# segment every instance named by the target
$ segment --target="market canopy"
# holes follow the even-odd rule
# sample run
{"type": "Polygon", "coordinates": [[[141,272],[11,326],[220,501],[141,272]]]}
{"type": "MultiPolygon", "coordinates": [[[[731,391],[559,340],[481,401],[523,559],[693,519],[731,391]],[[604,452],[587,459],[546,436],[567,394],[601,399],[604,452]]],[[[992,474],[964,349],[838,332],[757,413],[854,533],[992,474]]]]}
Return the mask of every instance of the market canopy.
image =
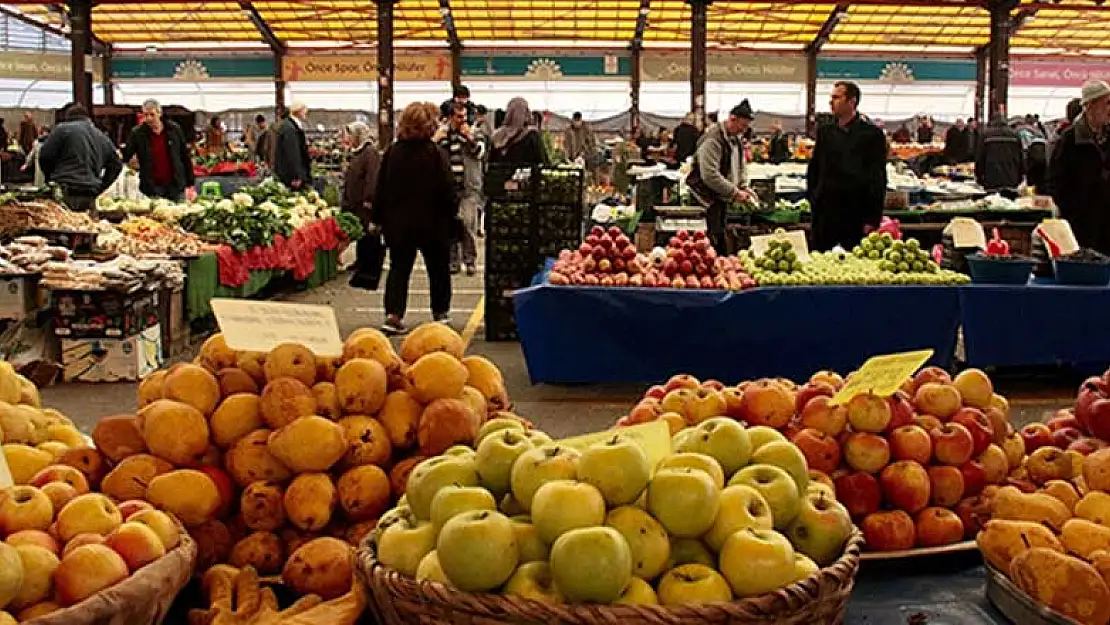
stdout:
{"type": "MultiPolygon", "coordinates": [[[[708,8],[708,39],[711,46],[800,51],[813,42],[827,21],[836,21],[825,50],[970,52],[989,41],[989,14],[980,5],[939,0],[865,0],[859,3],[743,2],[716,2],[708,8]]],[[[681,0],[401,0],[394,9],[394,38],[402,45],[442,46],[448,42],[446,23],[451,22],[461,43],[478,42],[488,46],[508,42],[583,42],[601,45],[626,45],[635,39],[640,12],[647,8],[643,40],[646,46],[683,46],[690,38],[690,6],[681,0]]],[[[254,11],[277,38],[288,47],[373,45],[377,39],[376,6],[372,0],[302,0],[294,2],[103,2],[93,9],[93,34],[108,44],[149,45],[176,43],[249,45],[260,42],[260,30],[251,18],[254,11]]],[[[1090,0],[1066,0],[1052,3],[1026,2],[1015,12],[1018,26],[1011,44],[1013,53],[1110,53],[1110,30],[1107,26],[1108,9],[1090,0]]],[[[25,4],[18,0],[4,6],[36,21],[65,30],[67,20],[59,5],[25,4]]]]}

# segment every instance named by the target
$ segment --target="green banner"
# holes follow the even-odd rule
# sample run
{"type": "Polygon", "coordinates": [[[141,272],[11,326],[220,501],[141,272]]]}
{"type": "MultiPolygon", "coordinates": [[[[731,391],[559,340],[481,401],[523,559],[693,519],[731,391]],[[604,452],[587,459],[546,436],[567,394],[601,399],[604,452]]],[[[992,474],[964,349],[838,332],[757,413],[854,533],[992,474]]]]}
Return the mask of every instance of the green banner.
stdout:
{"type": "Polygon", "coordinates": [[[625,78],[630,76],[630,59],[624,54],[603,55],[599,54],[576,56],[503,55],[484,55],[478,54],[468,55],[464,52],[462,59],[462,75],[467,76],[497,79],[516,79],[550,81],[565,79],[625,78]]]}
{"type": "Polygon", "coordinates": [[[176,80],[190,82],[201,82],[211,80],[253,78],[274,79],[274,59],[270,57],[238,57],[234,58],[200,57],[167,58],[163,57],[116,57],[111,60],[111,77],[116,80],[147,79],[176,80]]]}

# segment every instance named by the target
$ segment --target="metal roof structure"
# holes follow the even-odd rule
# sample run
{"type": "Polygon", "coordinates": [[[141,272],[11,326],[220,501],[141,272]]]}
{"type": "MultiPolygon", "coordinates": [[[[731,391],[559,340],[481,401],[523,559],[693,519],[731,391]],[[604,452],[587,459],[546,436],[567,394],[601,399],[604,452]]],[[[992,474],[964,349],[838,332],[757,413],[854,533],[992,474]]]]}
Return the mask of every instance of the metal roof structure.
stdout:
{"type": "MultiPolygon", "coordinates": [[[[743,49],[801,51],[812,43],[830,19],[835,20],[824,49],[830,51],[930,52],[968,54],[989,41],[989,12],[977,3],[946,0],[862,0],[844,5],[788,1],[776,2],[715,2],[708,7],[708,39],[710,46],[743,49]]],[[[485,46],[512,43],[595,45],[601,47],[629,45],[635,38],[642,11],[647,11],[642,30],[644,47],[684,47],[690,40],[690,6],[682,0],[402,0],[394,7],[394,39],[401,46],[446,46],[451,40],[449,30],[454,30],[459,44],[480,43],[485,46]]],[[[93,33],[99,40],[122,47],[179,43],[246,47],[266,41],[265,29],[288,48],[372,46],[377,39],[376,4],[371,0],[325,0],[206,2],[132,2],[107,0],[93,8],[93,33]]],[[[1013,54],[1110,54],[1110,5],[1104,8],[1098,0],[1062,0],[1058,2],[1023,2],[1017,13],[1021,23],[1012,40],[1013,54]]],[[[68,28],[64,6],[9,0],[2,8],[60,30],[68,28]]]]}

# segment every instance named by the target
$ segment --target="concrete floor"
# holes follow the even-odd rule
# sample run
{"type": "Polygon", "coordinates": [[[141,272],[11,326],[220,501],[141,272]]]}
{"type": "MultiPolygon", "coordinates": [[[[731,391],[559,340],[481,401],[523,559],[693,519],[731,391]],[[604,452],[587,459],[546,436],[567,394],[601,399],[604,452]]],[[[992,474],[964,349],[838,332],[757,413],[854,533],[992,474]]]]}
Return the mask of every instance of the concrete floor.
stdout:
{"type": "MultiPolygon", "coordinates": [[[[547,385],[531,385],[520,346],[514,342],[485,343],[479,330],[470,346],[470,352],[487,356],[501,368],[517,411],[556,438],[606,429],[638,400],[645,389],[642,385],[616,385],[559,387],[547,385]]],[[[62,384],[42,389],[45,405],[56,408],[68,415],[87,432],[101,416],[134,411],[137,383],[110,384],[62,384]]],[[[280,296],[282,300],[329,305],[335,308],[341,332],[345,335],[360,327],[378,325],[383,321],[382,290],[371,292],[349,288],[346,274],[341,274],[337,279],[314,290],[280,296]]],[[[1056,409],[1071,403],[1076,385],[1054,379],[1034,380],[1024,376],[1006,377],[1000,385],[1014,405],[1014,420],[1018,424],[1044,419],[1056,409]]],[[[461,330],[479,302],[483,291],[481,274],[473,277],[456,276],[453,282],[452,316],[454,326],[461,330]]],[[[430,320],[427,275],[419,261],[411,283],[409,312],[405,320],[411,327],[430,320]]]]}

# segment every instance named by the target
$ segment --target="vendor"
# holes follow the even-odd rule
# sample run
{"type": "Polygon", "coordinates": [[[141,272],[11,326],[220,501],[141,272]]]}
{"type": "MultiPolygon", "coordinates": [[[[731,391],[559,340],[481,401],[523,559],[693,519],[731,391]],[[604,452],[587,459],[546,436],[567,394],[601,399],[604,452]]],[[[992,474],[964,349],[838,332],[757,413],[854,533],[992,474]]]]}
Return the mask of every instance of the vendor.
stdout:
{"type": "Polygon", "coordinates": [[[142,123],[133,129],[123,150],[123,161],[128,162],[134,157],[138,161],[140,189],[145,196],[179,201],[187,188],[193,186],[195,182],[191,158],[186,136],[182,128],[171,120],[164,118],[162,108],[156,100],[148,100],[142,104],[142,123]]]}
{"type": "Polygon", "coordinates": [[[754,196],[747,188],[746,165],[742,137],[749,127],[754,116],[749,102],[745,99],[731,110],[725,121],[711,125],[699,141],[692,168],[687,178],[687,184],[692,194],[707,210],[708,229],[711,242],[719,254],[727,254],[727,248],[725,232],[727,210],[730,202],[744,202],[754,196]]]}
{"type": "Polygon", "coordinates": [[[1082,86],[1082,112],[1057,140],[1049,163],[1048,186],[1062,218],[1067,219],[1080,245],[1110,255],[1110,145],[1107,128],[1110,123],[1110,84],[1093,79],[1082,86]]]}

